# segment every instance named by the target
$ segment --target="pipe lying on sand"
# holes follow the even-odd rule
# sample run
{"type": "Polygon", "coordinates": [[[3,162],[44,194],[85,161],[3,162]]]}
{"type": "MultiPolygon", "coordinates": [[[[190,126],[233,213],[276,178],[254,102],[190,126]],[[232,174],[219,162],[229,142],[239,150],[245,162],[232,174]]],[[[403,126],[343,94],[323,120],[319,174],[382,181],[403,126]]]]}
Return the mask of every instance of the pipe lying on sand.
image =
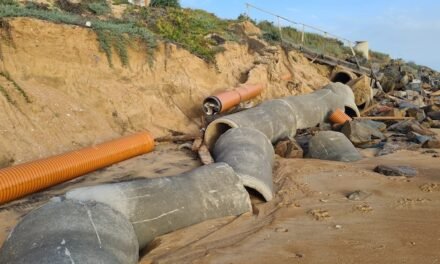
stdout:
{"type": "Polygon", "coordinates": [[[138,263],[138,249],[142,249],[157,236],[210,219],[233,215],[238,215],[251,211],[251,206],[249,196],[242,183],[231,167],[224,163],[211,164],[177,176],[141,180],[74,189],[66,194],[64,201],[51,202],[27,215],[14,229],[4,244],[0,252],[0,263],[138,263]]]}
{"type": "Polygon", "coordinates": [[[274,151],[271,142],[295,135],[296,129],[312,127],[327,120],[330,113],[337,108],[348,109],[359,115],[351,89],[343,84],[331,84],[325,88],[308,95],[290,97],[268,101],[254,108],[217,119],[208,126],[205,137],[211,148],[216,162],[177,176],[141,180],[75,189],[67,193],[62,201],[53,201],[27,215],[11,233],[0,251],[0,263],[54,262],[63,263],[137,263],[138,249],[142,249],[157,236],[209,219],[232,215],[239,215],[252,210],[249,197],[244,186],[252,188],[261,193],[267,201],[273,198],[272,173],[274,151]]]}
{"type": "Polygon", "coordinates": [[[262,84],[254,84],[256,85],[249,84],[245,84],[240,87],[234,89],[234,90],[222,92],[218,94],[211,96],[207,97],[203,102],[203,109],[206,115],[213,115],[217,114],[222,113],[241,103],[241,102],[249,100],[259,95],[262,91],[264,87],[262,84]]]}
{"type": "Polygon", "coordinates": [[[43,159],[5,168],[0,170],[0,204],[13,200],[46,188],[72,179],[123,160],[139,155],[147,153],[154,149],[154,140],[152,136],[149,132],[142,132],[136,134],[124,137],[94,146],[43,159]]]}
{"type": "Polygon", "coordinates": [[[292,137],[296,134],[296,129],[303,129],[313,127],[328,120],[329,114],[337,108],[349,110],[356,116],[359,116],[359,111],[354,101],[354,96],[350,87],[340,83],[332,83],[319,90],[307,95],[293,96],[267,101],[262,103],[256,107],[219,118],[210,123],[205,132],[205,142],[211,150],[218,138],[229,129],[233,128],[244,127],[256,129],[266,135],[269,140],[274,143],[281,139],[292,137]]]}

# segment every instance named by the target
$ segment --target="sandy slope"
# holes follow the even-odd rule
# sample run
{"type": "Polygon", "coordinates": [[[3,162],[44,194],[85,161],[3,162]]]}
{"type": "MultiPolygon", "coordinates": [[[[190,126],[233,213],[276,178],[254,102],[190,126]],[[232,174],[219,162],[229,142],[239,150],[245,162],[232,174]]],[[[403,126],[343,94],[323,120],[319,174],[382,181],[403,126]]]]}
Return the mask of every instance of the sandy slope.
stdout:
{"type": "Polygon", "coordinates": [[[158,138],[173,131],[192,133],[197,132],[200,124],[202,99],[214,92],[232,88],[244,82],[253,83],[263,82],[268,86],[256,101],[312,91],[329,82],[322,72],[322,67],[316,67],[301,56],[292,52],[288,56],[279,50],[263,63],[260,54],[246,45],[231,43],[225,44],[225,51],[217,56],[217,67],[209,65],[199,58],[172,44],[159,44],[154,53],[153,63],[150,67],[144,45],[135,42],[129,50],[129,67],[123,67],[118,60],[118,56],[114,55],[113,68],[109,66],[104,53],[100,51],[96,34],[91,30],[75,26],[60,25],[37,20],[23,18],[10,20],[10,41],[5,31],[0,30],[0,72],[7,72],[32,100],[28,104],[8,80],[0,76],[0,85],[5,87],[12,101],[0,94],[0,167],[16,164],[97,143],[136,131],[148,129],[158,138]],[[291,80],[281,80],[288,72],[292,76],[291,80]]]}

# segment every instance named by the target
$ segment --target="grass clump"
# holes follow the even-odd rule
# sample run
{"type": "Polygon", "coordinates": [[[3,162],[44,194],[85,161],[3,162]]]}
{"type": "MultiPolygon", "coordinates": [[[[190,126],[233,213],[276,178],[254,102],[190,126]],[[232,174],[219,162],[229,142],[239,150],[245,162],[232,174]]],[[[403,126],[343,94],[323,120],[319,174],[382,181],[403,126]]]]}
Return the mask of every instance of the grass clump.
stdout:
{"type": "Polygon", "coordinates": [[[111,9],[110,6],[106,0],[84,0],[79,3],[72,3],[67,0],[57,0],[56,5],[62,10],[70,13],[79,14],[97,15],[100,16],[107,15],[111,13],[111,9]]]}
{"type": "Polygon", "coordinates": [[[179,8],[181,7],[179,1],[180,0],[152,0],[150,4],[150,6],[155,7],[168,7],[179,8]]]}
{"type": "Polygon", "coordinates": [[[12,5],[16,6],[19,4],[14,0],[0,0],[0,5],[12,5]]]}
{"type": "Polygon", "coordinates": [[[182,46],[194,54],[209,62],[215,62],[215,54],[223,50],[217,46],[225,41],[236,41],[237,37],[229,28],[231,21],[220,19],[214,15],[202,10],[167,8],[165,9],[153,9],[149,11],[144,11],[139,13],[145,23],[158,35],[165,39],[182,46]],[[215,34],[216,38],[211,37],[215,34]]]}
{"type": "Polygon", "coordinates": [[[113,0],[112,3],[114,5],[116,5],[129,4],[128,0],[113,0]]]}

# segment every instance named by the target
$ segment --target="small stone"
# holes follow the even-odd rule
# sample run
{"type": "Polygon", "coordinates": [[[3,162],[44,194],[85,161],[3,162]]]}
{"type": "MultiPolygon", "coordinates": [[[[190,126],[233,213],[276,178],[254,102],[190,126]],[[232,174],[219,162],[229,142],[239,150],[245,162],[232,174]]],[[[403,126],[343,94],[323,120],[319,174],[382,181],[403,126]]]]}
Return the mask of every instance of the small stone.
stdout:
{"type": "Polygon", "coordinates": [[[433,139],[429,139],[426,143],[423,144],[423,148],[440,148],[440,139],[436,138],[431,138],[433,139]]]}
{"type": "Polygon", "coordinates": [[[295,253],[295,257],[299,258],[303,258],[305,255],[301,253],[295,253]]]}
{"type": "Polygon", "coordinates": [[[360,201],[365,199],[371,195],[372,194],[359,190],[357,190],[351,193],[347,196],[347,199],[354,201],[360,201]]]}
{"type": "Polygon", "coordinates": [[[374,170],[375,172],[380,173],[386,176],[400,176],[413,177],[417,175],[418,173],[416,169],[412,167],[406,166],[400,166],[382,165],[378,165],[374,170]]]}
{"type": "Polygon", "coordinates": [[[342,229],[342,225],[335,225],[335,228],[338,229],[342,229]]]}
{"type": "Polygon", "coordinates": [[[288,229],[279,227],[275,229],[275,232],[284,233],[290,231],[288,229]]]}
{"type": "Polygon", "coordinates": [[[284,158],[303,158],[304,154],[304,152],[300,145],[293,139],[285,139],[287,140],[282,140],[277,143],[275,147],[275,153],[280,156],[284,158]]]}

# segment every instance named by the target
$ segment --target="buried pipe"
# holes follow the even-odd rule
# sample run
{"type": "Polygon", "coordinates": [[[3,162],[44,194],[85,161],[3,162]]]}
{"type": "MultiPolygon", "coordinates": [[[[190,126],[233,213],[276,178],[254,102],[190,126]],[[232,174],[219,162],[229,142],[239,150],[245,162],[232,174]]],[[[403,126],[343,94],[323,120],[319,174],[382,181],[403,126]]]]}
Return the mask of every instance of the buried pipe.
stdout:
{"type": "Polygon", "coordinates": [[[343,83],[341,84],[346,84],[355,79],[357,79],[357,78],[356,74],[352,72],[347,69],[340,67],[336,67],[332,73],[330,80],[335,83],[338,82],[343,83]]]}
{"type": "Polygon", "coordinates": [[[328,117],[330,113],[338,108],[350,111],[352,115],[356,116],[360,115],[354,100],[354,96],[350,87],[340,83],[332,83],[319,90],[307,95],[293,96],[267,101],[262,103],[256,107],[219,118],[210,123],[205,132],[205,141],[208,147],[212,150],[217,139],[228,130],[232,128],[244,127],[256,129],[264,134],[272,143],[276,143],[280,139],[292,137],[296,134],[296,129],[303,129],[313,127],[323,122],[328,121],[328,117]]]}
{"type": "Polygon", "coordinates": [[[211,96],[207,97],[203,102],[203,110],[206,115],[213,115],[217,114],[222,113],[241,103],[241,102],[249,100],[259,95],[262,91],[264,87],[262,84],[254,84],[256,85],[249,84],[245,84],[231,91],[227,91],[211,96]]]}
{"type": "Polygon", "coordinates": [[[139,155],[147,153],[154,149],[154,140],[152,136],[149,132],[143,132],[124,137],[94,146],[35,161],[30,162],[6,168],[0,170],[0,204],[5,203],[46,188],[72,179],[123,160],[139,155]]]}
{"type": "Polygon", "coordinates": [[[231,167],[224,163],[207,165],[177,176],[142,180],[74,189],[66,194],[64,200],[51,202],[27,215],[12,231],[0,251],[0,263],[138,263],[138,250],[143,248],[156,237],[209,219],[242,214],[251,211],[250,198],[240,179],[231,167]]]}
{"type": "Polygon", "coordinates": [[[3,245],[0,252],[0,263],[26,264],[31,263],[106,263],[110,264],[127,263],[131,264],[137,263],[139,254],[138,242],[133,227],[126,217],[104,204],[92,202],[81,202],[68,200],[50,201],[43,206],[29,213],[14,229],[3,245]]]}

